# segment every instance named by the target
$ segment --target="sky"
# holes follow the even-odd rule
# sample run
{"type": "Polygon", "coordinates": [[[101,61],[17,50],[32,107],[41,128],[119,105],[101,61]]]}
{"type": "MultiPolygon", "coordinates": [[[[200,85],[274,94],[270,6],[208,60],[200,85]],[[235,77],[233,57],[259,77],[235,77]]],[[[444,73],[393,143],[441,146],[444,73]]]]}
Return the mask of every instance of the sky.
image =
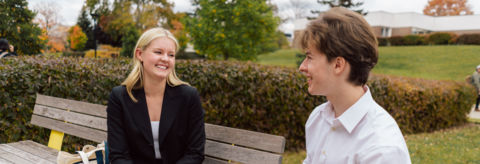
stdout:
{"type": "MultiPolygon", "coordinates": [[[[367,12],[382,11],[393,13],[398,13],[413,12],[423,14],[423,9],[427,4],[428,0],[352,0],[355,2],[365,2],[360,8],[367,12]]],[[[34,5],[43,1],[44,2],[55,1],[60,7],[59,14],[62,18],[61,20],[62,24],[66,25],[71,26],[75,24],[81,9],[85,1],[83,0],[27,0],[29,8],[33,9],[34,5]]],[[[293,10],[290,9],[290,0],[270,0],[279,7],[280,11],[280,16],[285,17],[293,17],[293,10]]],[[[174,12],[190,12],[194,10],[189,0],[167,0],[174,3],[174,12]]],[[[319,5],[316,0],[300,0],[312,4],[308,6],[310,6],[311,10],[322,10],[324,11],[328,9],[328,7],[324,5],[319,5]]],[[[470,4],[475,15],[480,14],[480,0],[468,0],[468,4],[470,4]]],[[[279,27],[279,29],[287,33],[291,33],[293,30],[293,21],[288,21],[279,27]]]]}

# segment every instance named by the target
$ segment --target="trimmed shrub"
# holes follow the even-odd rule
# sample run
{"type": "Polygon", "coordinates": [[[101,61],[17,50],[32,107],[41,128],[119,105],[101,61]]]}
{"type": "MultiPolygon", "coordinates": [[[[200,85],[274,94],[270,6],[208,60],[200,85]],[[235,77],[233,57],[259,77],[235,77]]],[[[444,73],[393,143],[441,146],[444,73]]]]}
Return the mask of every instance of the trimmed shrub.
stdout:
{"type": "Polygon", "coordinates": [[[377,37],[378,46],[387,46],[388,42],[386,38],[377,37]]]}
{"type": "Polygon", "coordinates": [[[393,36],[387,39],[391,46],[395,46],[404,45],[404,38],[401,36],[393,36]]]}
{"type": "Polygon", "coordinates": [[[438,32],[440,33],[435,33],[430,35],[429,38],[428,38],[431,43],[438,45],[451,44],[455,44],[457,41],[457,35],[453,33],[438,32]]]}
{"type": "Polygon", "coordinates": [[[423,45],[427,43],[426,41],[426,37],[425,36],[417,35],[407,35],[403,37],[403,45],[423,45]]]}
{"type": "MultiPolygon", "coordinates": [[[[317,106],[327,101],[325,97],[309,95],[307,91],[308,85],[304,76],[296,69],[281,67],[263,66],[249,62],[237,62],[194,60],[177,60],[176,69],[179,77],[199,89],[203,107],[206,111],[205,121],[209,123],[284,136],[287,141],[286,145],[287,149],[301,148],[305,146],[305,124],[311,111],[317,106]]],[[[107,104],[108,95],[113,87],[119,85],[125,78],[131,68],[130,59],[121,58],[115,59],[104,58],[100,59],[80,58],[52,58],[20,56],[16,58],[7,58],[0,61],[0,127],[0,142],[5,143],[23,140],[33,140],[43,144],[47,143],[50,130],[31,125],[30,121],[35,100],[35,93],[105,105],[107,104]]],[[[390,113],[396,120],[404,134],[427,132],[464,124],[467,120],[466,116],[476,96],[474,87],[463,82],[429,80],[381,75],[373,75],[368,84],[373,94],[374,99],[390,113]]],[[[78,138],[66,135],[61,149],[70,151],[77,150],[83,145],[95,143],[78,138]]]]}
{"type": "Polygon", "coordinates": [[[480,45],[480,34],[462,34],[464,35],[460,35],[458,39],[458,43],[460,44],[473,45],[480,45]]]}

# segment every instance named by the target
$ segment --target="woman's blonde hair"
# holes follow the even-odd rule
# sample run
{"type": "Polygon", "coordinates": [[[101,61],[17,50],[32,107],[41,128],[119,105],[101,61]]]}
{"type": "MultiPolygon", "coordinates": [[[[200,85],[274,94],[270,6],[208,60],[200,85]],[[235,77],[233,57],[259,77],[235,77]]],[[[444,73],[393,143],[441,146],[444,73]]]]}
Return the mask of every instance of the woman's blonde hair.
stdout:
{"type": "MultiPolygon", "coordinates": [[[[139,39],[135,47],[133,54],[133,71],[129,74],[127,78],[121,85],[125,85],[128,93],[130,97],[134,102],[138,102],[132,94],[132,89],[138,89],[143,88],[144,84],[144,75],[143,64],[136,56],[136,51],[139,47],[142,51],[145,50],[154,39],[162,37],[167,37],[174,41],[176,45],[175,51],[178,52],[179,50],[179,46],[178,42],[174,36],[167,30],[160,28],[153,28],[143,33],[139,39]]],[[[175,68],[173,68],[172,72],[168,75],[166,80],[168,84],[173,87],[180,85],[190,85],[186,82],[180,80],[177,76],[175,72],[175,68]]]]}

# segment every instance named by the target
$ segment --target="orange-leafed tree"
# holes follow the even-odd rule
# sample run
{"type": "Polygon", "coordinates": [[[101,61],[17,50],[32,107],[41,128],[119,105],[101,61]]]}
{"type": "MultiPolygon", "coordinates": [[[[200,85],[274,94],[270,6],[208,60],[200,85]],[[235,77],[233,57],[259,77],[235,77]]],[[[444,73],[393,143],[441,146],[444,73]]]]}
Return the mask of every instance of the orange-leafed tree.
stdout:
{"type": "Polygon", "coordinates": [[[178,13],[175,15],[178,15],[176,19],[170,21],[171,26],[170,31],[177,39],[179,43],[180,49],[180,53],[183,53],[185,50],[187,46],[189,39],[187,35],[187,33],[184,26],[178,19],[179,19],[183,18],[181,17],[187,14],[182,13],[178,13]]]}
{"type": "Polygon", "coordinates": [[[79,50],[83,49],[88,39],[86,35],[78,25],[71,27],[69,31],[68,30],[69,34],[67,40],[70,45],[70,48],[73,50],[79,50]]]}
{"type": "Polygon", "coordinates": [[[56,2],[52,1],[50,2],[43,2],[37,3],[34,7],[34,11],[38,13],[38,14],[34,21],[39,24],[43,31],[42,37],[49,39],[46,45],[46,50],[50,52],[60,52],[65,50],[65,43],[64,36],[62,36],[62,32],[60,26],[59,28],[61,17],[58,13],[60,8],[56,2]]]}
{"type": "Polygon", "coordinates": [[[425,15],[436,16],[444,16],[463,15],[473,15],[473,11],[471,11],[471,6],[467,4],[468,0],[429,0],[428,3],[423,11],[425,15]]]}

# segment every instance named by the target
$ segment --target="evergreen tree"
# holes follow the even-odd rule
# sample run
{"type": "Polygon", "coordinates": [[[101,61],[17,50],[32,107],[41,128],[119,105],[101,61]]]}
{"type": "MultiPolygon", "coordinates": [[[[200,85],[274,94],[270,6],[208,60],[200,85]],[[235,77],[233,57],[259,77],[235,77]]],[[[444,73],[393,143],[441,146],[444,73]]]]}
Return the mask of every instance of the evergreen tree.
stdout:
{"type": "Polygon", "coordinates": [[[93,27],[92,23],[88,17],[88,15],[86,11],[86,6],[84,6],[81,11],[76,24],[79,26],[86,35],[87,37],[88,38],[84,48],[82,49],[85,50],[94,49],[95,47],[95,43],[93,33],[93,27]]]}
{"type": "MultiPolygon", "coordinates": [[[[332,8],[337,7],[343,7],[349,9],[365,16],[366,14],[367,16],[368,12],[363,12],[363,9],[355,9],[363,5],[363,2],[361,2],[353,3],[352,0],[317,0],[317,2],[321,4],[328,5],[332,8]]],[[[316,10],[314,11],[311,12],[313,13],[320,13],[323,11],[316,10]]]]}
{"type": "Polygon", "coordinates": [[[20,54],[31,55],[37,54],[41,53],[41,50],[45,45],[47,41],[39,37],[42,35],[42,29],[36,24],[32,22],[36,14],[32,11],[27,8],[28,4],[27,0],[0,0],[0,38],[4,38],[8,40],[11,45],[15,46],[15,51],[20,54]]]}
{"type": "Polygon", "coordinates": [[[126,57],[132,57],[133,53],[134,53],[134,49],[136,45],[137,41],[140,37],[140,34],[133,24],[131,25],[126,32],[126,33],[122,38],[122,50],[120,55],[126,57]]]}

